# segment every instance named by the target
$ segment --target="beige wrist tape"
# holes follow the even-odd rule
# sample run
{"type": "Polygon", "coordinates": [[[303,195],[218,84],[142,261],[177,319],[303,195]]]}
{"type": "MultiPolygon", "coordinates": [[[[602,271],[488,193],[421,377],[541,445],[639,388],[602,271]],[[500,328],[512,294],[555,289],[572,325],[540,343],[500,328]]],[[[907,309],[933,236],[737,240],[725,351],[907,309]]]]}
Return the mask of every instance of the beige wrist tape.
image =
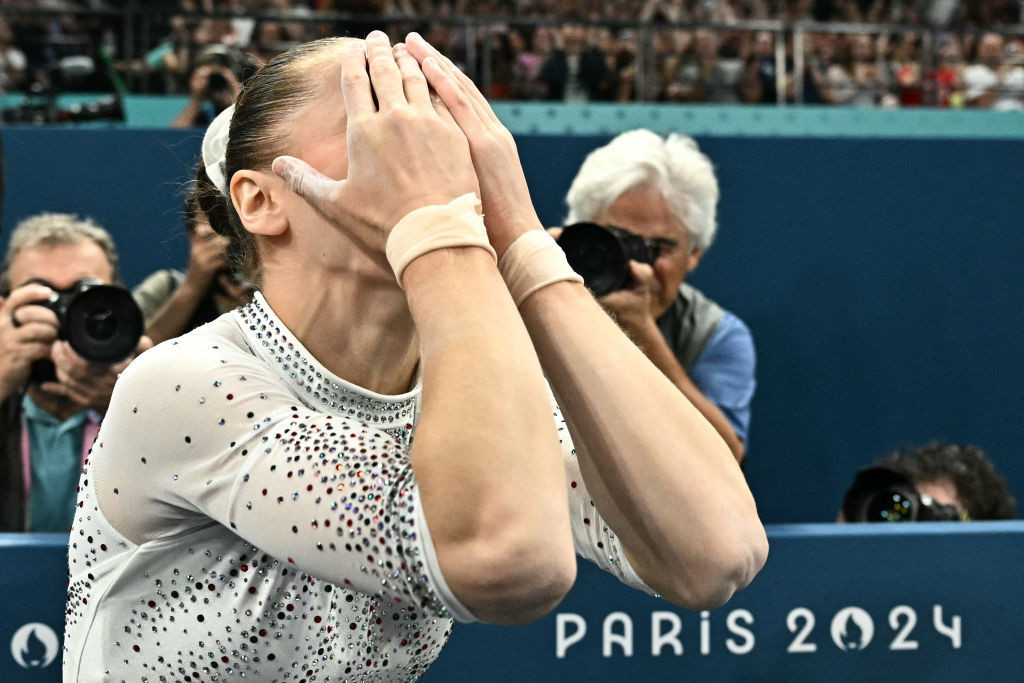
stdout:
{"type": "Polygon", "coordinates": [[[523,234],[510,245],[499,261],[499,269],[517,306],[536,291],[556,282],[569,281],[583,283],[583,278],[572,270],[567,261],[564,252],[547,232],[541,229],[536,229],[523,234]]]}
{"type": "Polygon", "coordinates": [[[401,287],[404,269],[416,258],[434,250],[452,247],[478,247],[486,249],[497,260],[496,254],[488,240],[482,216],[476,211],[481,202],[475,193],[467,193],[444,205],[425,206],[409,213],[396,224],[388,236],[385,249],[386,256],[401,287]]]}

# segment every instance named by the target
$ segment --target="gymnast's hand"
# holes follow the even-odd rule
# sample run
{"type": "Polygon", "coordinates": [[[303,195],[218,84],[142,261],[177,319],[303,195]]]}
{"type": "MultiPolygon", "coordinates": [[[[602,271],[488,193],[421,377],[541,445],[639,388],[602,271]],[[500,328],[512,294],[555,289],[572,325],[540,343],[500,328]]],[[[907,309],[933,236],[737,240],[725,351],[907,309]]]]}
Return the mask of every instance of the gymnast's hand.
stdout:
{"type": "Polygon", "coordinates": [[[329,220],[375,252],[383,252],[387,236],[395,224],[408,213],[423,206],[445,204],[466,193],[479,193],[467,139],[447,110],[431,99],[426,79],[415,60],[400,50],[394,53],[386,34],[374,30],[364,43],[343,47],[341,84],[347,115],[348,174],[344,180],[330,179],[300,159],[285,156],[275,159],[272,170],[329,220]]]}
{"type": "Polygon", "coordinates": [[[473,161],[482,193],[482,203],[490,242],[500,257],[512,242],[526,231],[543,228],[534,209],[513,136],[499,120],[478,88],[467,76],[416,33],[410,33],[407,38],[407,49],[418,61],[431,87],[437,92],[468,139],[473,161]]]}

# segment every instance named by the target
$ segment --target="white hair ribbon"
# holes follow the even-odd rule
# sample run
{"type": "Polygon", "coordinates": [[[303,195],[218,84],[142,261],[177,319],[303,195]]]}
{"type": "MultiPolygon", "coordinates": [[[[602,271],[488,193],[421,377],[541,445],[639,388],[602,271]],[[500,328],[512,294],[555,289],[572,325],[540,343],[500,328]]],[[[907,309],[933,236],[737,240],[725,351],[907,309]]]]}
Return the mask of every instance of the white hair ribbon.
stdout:
{"type": "Polygon", "coordinates": [[[202,142],[202,157],[207,175],[211,181],[225,197],[229,197],[229,180],[226,176],[226,170],[225,157],[228,140],[230,124],[234,110],[233,104],[216,116],[207,129],[202,142]]]}

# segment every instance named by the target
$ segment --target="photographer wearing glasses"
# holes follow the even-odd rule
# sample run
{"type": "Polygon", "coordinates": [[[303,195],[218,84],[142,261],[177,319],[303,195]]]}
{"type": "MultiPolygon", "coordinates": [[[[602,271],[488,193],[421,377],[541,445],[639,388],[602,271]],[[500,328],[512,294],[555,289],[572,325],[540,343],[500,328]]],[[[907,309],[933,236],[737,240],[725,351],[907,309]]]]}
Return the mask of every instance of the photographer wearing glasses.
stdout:
{"type": "Polygon", "coordinates": [[[566,195],[569,211],[566,228],[553,231],[574,269],[583,276],[588,287],[655,366],[667,376],[716,429],[740,463],[744,455],[755,383],[755,352],[751,333],[742,321],[683,280],[698,264],[714,238],[719,187],[711,163],[691,138],[673,134],[665,138],[643,129],[623,133],[588,155],[566,195]]]}
{"type": "Polygon", "coordinates": [[[45,213],[22,221],[12,233],[0,276],[0,416],[0,531],[67,531],[72,520],[81,465],[95,437],[101,415],[106,411],[117,375],[134,356],[152,345],[142,333],[142,316],[128,292],[119,286],[117,251],[109,234],[94,223],[68,214],[45,213]]]}

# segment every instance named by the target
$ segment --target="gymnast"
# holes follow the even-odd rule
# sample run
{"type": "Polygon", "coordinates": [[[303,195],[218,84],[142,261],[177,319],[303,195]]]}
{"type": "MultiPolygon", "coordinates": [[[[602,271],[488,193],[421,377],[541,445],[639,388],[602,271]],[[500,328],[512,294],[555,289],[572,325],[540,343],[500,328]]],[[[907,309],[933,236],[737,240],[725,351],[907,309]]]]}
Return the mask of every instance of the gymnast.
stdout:
{"type": "Polygon", "coordinates": [[[269,62],[246,83],[234,106],[213,121],[204,139],[203,158],[210,182],[195,191],[215,194],[225,209],[212,226],[230,239],[233,264],[257,289],[253,302],[139,356],[121,376],[83,474],[69,549],[70,576],[64,659],[64,680],[412,680],[435,660],[457,620],[519,625],[552,610],[573,584],[578,554],[632,586],[693,610],[719,606],[754,577],[768,554],[766,537],[741,471],[719,434],[596,304],[537,219],[512,138],[469,79],[414,33],[395,47],[377,30],[363,40],[335,38],[299,45],[269,62]]]}

